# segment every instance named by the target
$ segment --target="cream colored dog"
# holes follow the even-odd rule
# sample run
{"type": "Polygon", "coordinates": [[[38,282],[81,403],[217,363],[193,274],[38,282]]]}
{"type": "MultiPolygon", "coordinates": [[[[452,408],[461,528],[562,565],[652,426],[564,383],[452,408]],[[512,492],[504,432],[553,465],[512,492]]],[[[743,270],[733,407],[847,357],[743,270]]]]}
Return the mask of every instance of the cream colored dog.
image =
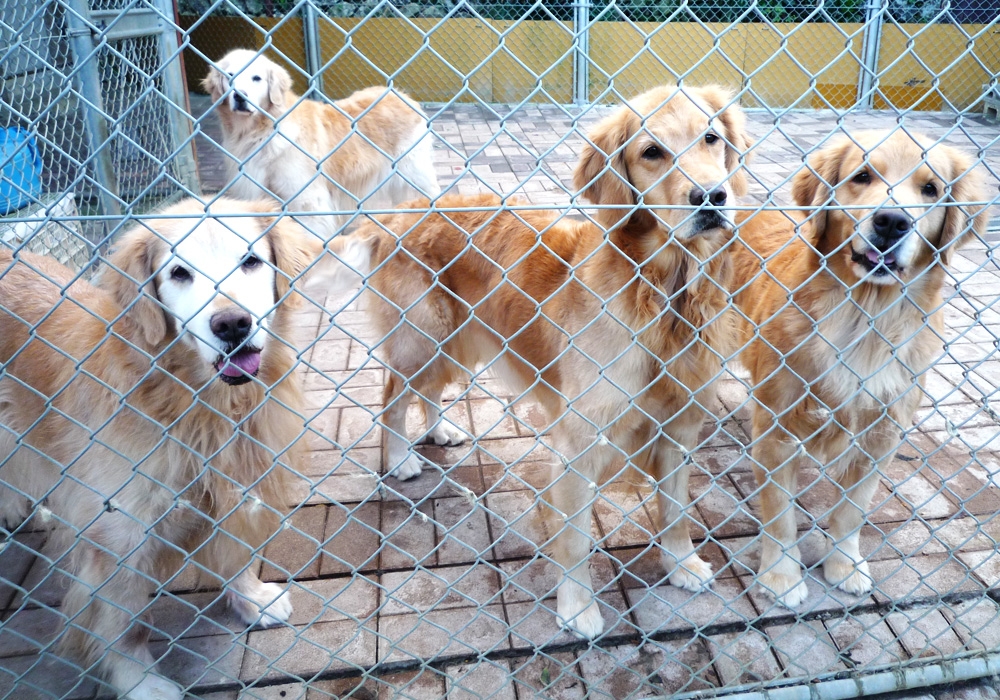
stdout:
{"type": "Polygon", "coordinates": [[[253,554],[276,530],[289,500],[289,465],[295,465],[303,404],[294,350],[287,342],[292,328],[290,284],[322,249],[302,228],[287,219],[277,220],[270,206],[219,199],[206,215],[204,205],[189,199],[124,234],[94,287],[49,258],[0,250],[0,496],[0,515],[8,527],[45,508],[70,538],[70,556],[59,563],[71,575],[61,612],[70,620],[61,645],[82,657],[84,668],[95,665],[120,695],[136,700],[172,700],[183,695],[178,686],[154,672],[154,661],[146,645],[148,627],[132,623],[145,617],[152,593],[190,558],[228,589],[226,599],[245,624],[273,625],[288,619],[292,606],[282,586],[261,582],[249,567],[253,554]]]}
{"type": "Polygon", "coordinates": [[[335,235],[353,211],[386,208],[417,196],[436,197],[439,193],[427,118],[420,106],[400,91],[381,87],[367,88],[333,104],[303,99],[292,91],[290,73],[264,55],[243,49],[229,52],[213,66],[202,83],[215,102],[223,129],[223,146],[234,160],[228,160],[234,180],[227,192],[247,200],[267,196],[283,201],[291,211],[317,213],[303,221],[327,237],[335,235]]]}

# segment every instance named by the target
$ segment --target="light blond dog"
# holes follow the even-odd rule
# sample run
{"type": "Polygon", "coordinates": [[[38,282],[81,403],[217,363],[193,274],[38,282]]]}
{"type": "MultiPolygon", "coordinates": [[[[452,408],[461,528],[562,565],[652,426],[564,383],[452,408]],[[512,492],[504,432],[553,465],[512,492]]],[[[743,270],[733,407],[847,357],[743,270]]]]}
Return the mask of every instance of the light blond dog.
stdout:
{"type": "Polygon", "coordinates": [[[262,54],[242,49],[229,52],[215,63],[202,83],[215,102],[223,130],[223,146],[232,159],[227,159],[233,180],[226,193],[246,199],[273,197],[285,203],[292,212],[319,212],[302,220],[305,224],[329,237],[337,233],[352,211],[384,208],[418,196],[434,197],[439,194],[427,117],[418,104],[398,90],[373,86],[332,104],[302,98],[293,92],[289,72],[262,54]]]}
{"type": "Polygon", "coordinates": [[[985,227],[984,188],[970,158],[952,148],[900,130],[893,132],[865,132],[836,140],[817,151],[793,180],[793,195],[798,206],[814,208],[805,223],[775,212],[756,214],[741,224],[735,256],[737,266],[736,301],[746,317],[744,338],[750,341],[740,358],[752,375],[753,461],[760,485],[763,532],[758,582],[782,603],[792,608],[802,603],[808,592],[802,577],[793,497],[796,492],[797,463],[812,459],[837,486],[840,502],[831,505],[829,536],[834,547],[824,560],[824,576],[830,584],[855,595],[870,591],[873,582],[858,539],[882,467],[891,461],[920,401],[922,375],[942,350],[942,292],[946,265],[966,234],[985,227]]]}
{"type": "MultiPolygon", "coordinates": [[[[420,474],[421,466],[406,436],[405,415],[412,396],[421,398],[426,414],[425,438],[440,444],[457,444],[465,434],[441,417],[440,396],[448,382],[469,378],[472,369],[485,364],[540,404],[548,414],[555,449],[566,461],[555,466],[550,501],[562,518],[551,550],[566,574],[558,590],[558,613],[564,623],[588,638],[600,634],[604,623],[593,593],[588,564],[592,506],[608,468],[623,455],[657,482],[664,562],[673,584],[696,591],[707,584],[712,572],[693,547],[683,512],[688,501],[688,452],[694,448],[714,395],[712,386],[734,341],[735,327],[727,312],[731,265],[722,250],[732,234],[731,194],[745,189],[739,153],[747,147],[743,115],[730,92],[716,87],[679,89],[665,86],[645,93],[601,122],[589,135],[575,174],[575,186],[599,208],[594,223],[579,223],[545,212],[505,210],[497,197],[442,197],[436,204],[445,214],[398,213],[330,242],[340,261],[319,270],[313,280],[332,287],[370,271],[368,300],[374,325],[384,337],[378,348],[391,373],[384,394],[385,466],[401,480],[420,474]]],[[[427,209],[427,200],[409,203],[414,210],[427,209]]]]}
{"type": "Polygon", "coordinates": [[[121,696],[139,700],[181,698],[181,688],[156,673],[146,642],[149,628],[132,622],[146,617],[151,594],[189,558],[228,589],[226,599],[245,624],[273,625],[288,618],[292,607],[282,586],[261,582],[249,567],[253,554],[276,529],[289,500],[289,467],[296,459],[302,401],[294,349],[288,345],[293,298],[288,285],[323,248],[290,220],[277,220],[269,207],[219,199],[206,216],[204,206],[189,199],[124,234],[94,287],[49,258],[0,250],[0,426],[0,514],[9,527],[36,511],[51,512],[70,540],[70,556],[60,563],[71,576],[62,611],[70,622],[62,638],[63,647],[82,656],[84,668],[95,664],[121,696]]]}

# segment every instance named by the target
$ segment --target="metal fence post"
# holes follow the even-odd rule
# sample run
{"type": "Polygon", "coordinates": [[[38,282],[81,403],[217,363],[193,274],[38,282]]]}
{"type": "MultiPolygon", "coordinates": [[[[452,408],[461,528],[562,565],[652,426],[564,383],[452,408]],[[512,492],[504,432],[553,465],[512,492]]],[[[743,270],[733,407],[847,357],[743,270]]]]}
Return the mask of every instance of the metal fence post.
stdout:
{"type": "Polygon", "coordinates": [[[66,18],[74,66],[73,72],[83,106],[91,164],[98,187],[98,197],[102,214],[107,217],[121,217],[121,211],[117,180],[115,176],[109,149],[110,135],[103,102],[101,82],[91,30],[86,19],[89,15],[89,8],[86,0],[68,0],[66,18]]]}
{"type": "Polygon", "coordinates": [[[175,5],[174,0],[158,0],[157,5],[164,18],[170,21],[162,21],[162,33],[159,38],[160,53],[163,70],[163,90],[168,102],[167,112],[173,148],[177,148],[173,161],[178,180],[193,194],[201,193],[193,145],[191,121],[189,115],[191,111],[188,100],[181,63],[182,59],[177,36],[175,5]]]}
{"type": "Polygon", "coordinates": [[[590,0],[578,0],[574,5],[574,32],[576,47],[574,55],[574,82],[573,99],[575,105],[585,105],[589,103],[589,38],[590,0]]]}
{"type": "Polygon", "coordinates": [[[305,5],[305,11],[303,17],[303,27],[306,67],[309,74],[309,83],[312,90],[323,93],[323,76],[321,70],[321,58],[317,8],[310,2],[305,5]]]}
{"type": "Polygon", "coordinates": [[[858,85],[857,106],[863,109],[871,109],[873,105],[873,89],[878,70],[880,43],[884,20],[881,0],[870,0],[866,2],[862,51],[862,64],[860,68],[858,85]]]}

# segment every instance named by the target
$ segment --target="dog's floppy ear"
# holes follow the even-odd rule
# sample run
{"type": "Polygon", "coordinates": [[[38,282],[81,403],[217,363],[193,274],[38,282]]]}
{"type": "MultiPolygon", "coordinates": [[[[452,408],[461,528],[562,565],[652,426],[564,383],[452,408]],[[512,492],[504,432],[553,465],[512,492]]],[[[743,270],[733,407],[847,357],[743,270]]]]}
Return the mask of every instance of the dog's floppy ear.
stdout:
{"type": "Polygon", "coordinates": [[[220,67],[221,63],[221,59],[214,66],[210,65],[208,74],[202,79],[201,84],[204,89],[211,97],[214,102],[219,100],[225,92],[224,77],[220,67]]]}
{"type": "Polygon", "coordinates": [[[263,221],[267,227],[266,237],[270,245],[272,257],[271,262],[275,269],[275,303],[296,303],[298,297],[289,294],[293,282],[297,281],[313,262],[319,259],[324,247],[320,239],[288,215],[274,219],[267,219],[263,221]]]}
{"type": "Polygon", "coordinates": [[[796,204],[801,207],[813,207],[820,210],[809,214],[815,236],[814,244],[823,237],[827,224],[827,215],[825,207],[840,180],[840,166],[853,142],[847,137],[836,141],[813,153],[803,167],[797,172],[792,181],[792,195],[796,204]]]}
{"type": "Polygon", "coordinates": [[[747,193],[748,185],[746,173],[740,166],[740,157],[749,149],[751,142],[746,130],[746,120],[744,112],[735,100],[735,92],[720,86],[711,85],[697,89],[717,116],[718,123],[722,124],[723,136],[727,143],[725,158],[726,169],[732,174],[728,181],[734,193],[741,196],[747,193]]]}
{"type": "Polygon", "coordinates": [[[614,228],[626,220],[637,200],[629,181],[625,152],[625,146],[640,128],[640,119],[630,106],[624,106],[598,124],[588,135],[581,156],[574,173],[574,187],[584,197],[597,205],[621,205],[627,208],[601,209],[596,212],[595,219],[607,230],[614,228]]]}
{"type": "Polygon", "coordinates": [[[271,61],[268,67],[268,87],[269,89],[268,98],[272,105],[279,108],[284,108],[288,106],[285,103],[287,95],[291,88],[292,84],[291,76],[286,69],[271,61]]]}
{"type": "Polygon", "coordinates": [[[948,196],[946,200],[954,205],[946,207],[946,216],[938,246],[942,262],[948,265],[955,250],[959,248],[963,239],[974,231],[983,236],[989,219],[986,186],[981,173],[975,169],[972,159],[965,154],[948,146],[941,145],[934,148],[942,150],[947,154],[951,172],[947,174],[937,173],[943,179],[947,179],[948,196]]]}
{"type": "Polygon", "coordinates": [[[110,293],[125,312],[125,316],[135,324],[148,345],[154,348],[162,343],[168,332],[166,313],[159,303],[157,294],[154,264],[166,244],[151,230],[138,225],[123,234],[108,259],[109,265],[102,269],[96,281],[97,285],[110,293]]]}

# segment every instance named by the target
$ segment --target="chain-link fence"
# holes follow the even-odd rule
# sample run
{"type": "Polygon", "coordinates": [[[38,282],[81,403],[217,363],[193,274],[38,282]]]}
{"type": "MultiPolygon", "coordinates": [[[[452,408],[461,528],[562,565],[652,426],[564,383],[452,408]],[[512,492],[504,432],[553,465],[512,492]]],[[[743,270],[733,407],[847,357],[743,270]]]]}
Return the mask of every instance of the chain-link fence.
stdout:
{"type": "Polygon", "coordinates": [[[0,117],[4,131],[0,234],[0,697],[210,698],[851,697],[925,688],[934,696],[998,674],[998,300],[997,121],[1000,26],[996,2],[760,3],[179,2],[81,3],[62,1],[0,7],[0,117]]]}

